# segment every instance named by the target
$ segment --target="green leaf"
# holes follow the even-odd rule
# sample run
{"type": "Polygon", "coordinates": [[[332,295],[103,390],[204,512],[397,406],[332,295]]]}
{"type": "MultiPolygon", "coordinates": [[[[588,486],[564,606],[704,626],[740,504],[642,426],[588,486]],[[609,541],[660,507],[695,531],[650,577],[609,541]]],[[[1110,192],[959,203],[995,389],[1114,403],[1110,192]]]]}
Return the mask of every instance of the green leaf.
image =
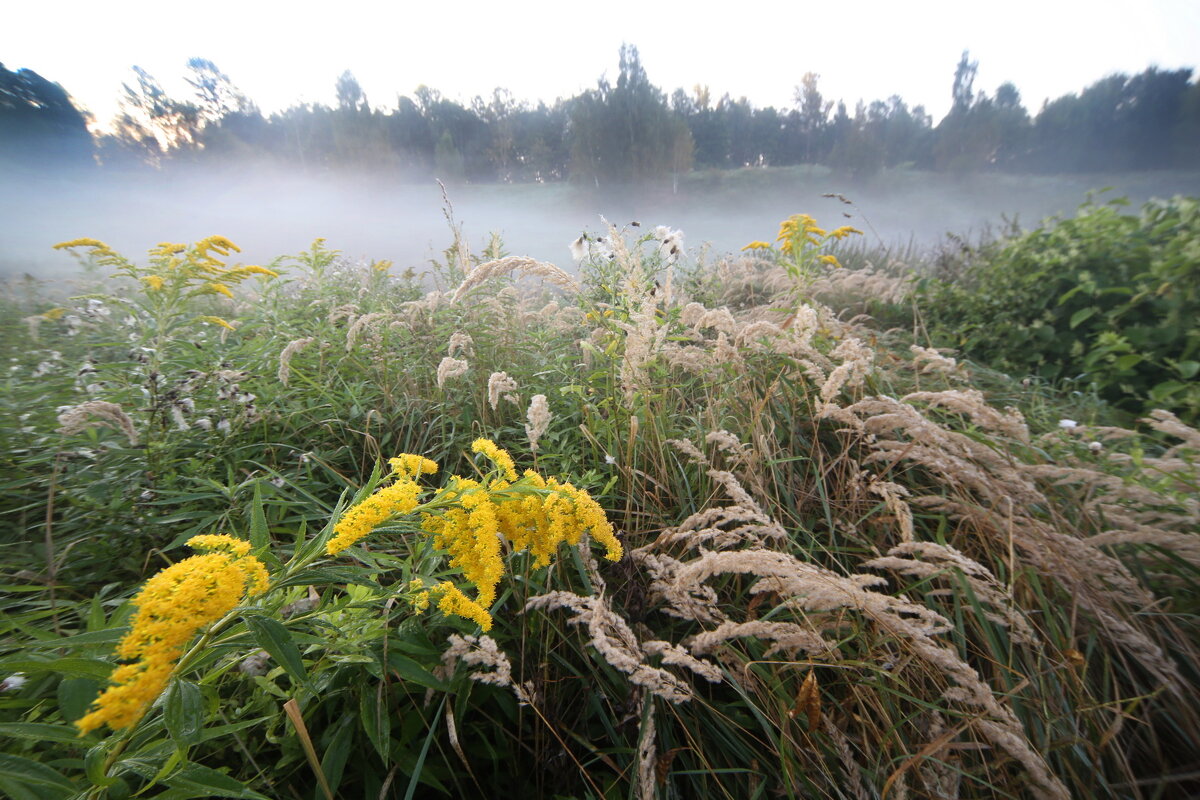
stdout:
{"type": "Polygon", "coordinates": [[[1131,369],[1135,366],[1143,361],[1143,356],[1139,354],[1134,353],[1124,355],[1117,358],[1114,363],[1117,370],[1122,371],[1131,369]]]}
{"type": "Polygon", "coordinates": [[[1177,363],[1177,368],[1182,378],[1186,380],[1195,377],[1200,370],[1200,362],[1194,361],[1181,361],[1177,363]]]}
{"type": "Polygon", "coordinates": [[[391,728],[391,715],[388,709],[386,686],[383,682],[374,682],[361,687],[359,716],[362,727],[386,766],[390,761],[389,751],[391,728]]]}
{"type": "Polygon", "coordinates": [[[270,800],[266,797],[254,791],[239,781],[219,771],[193,763],[164,782],[173,790],[158,796],[183,799],[216,797],[225,798],[245,798],[249,800],[270,800]]]}
{"type": "Polygon", "coordinates": [[[300,653],[288,630],[278,621],[265,617],[245,614],[243,618],[251,631],[257,644],[269,653],[276,662],[298,683],[308,687],[309,681],[300,653]]]}
{"type": "Polygon", "coordinates": [[[35,761],[11,754],[0,753],[0,778],[27,786],[38,787],[48,791],[38,792],[39,796],[50,797],[64,796],[75,791],[75,785],[63,775],[50,767],[35,761]]]}
{"type": "Polygon", "coordinates": [[[414,660],[395,652],[389,652],[388,657],[388,666],[404,680],[439,691],[448,691],[448,684],[440,680],[414,660]]]}
{"type": "Polygon", "coordinates": [[[39,741],[56,742],[83,746],[87,744],[86,740],[81,739],[78,730],[72,726],[56,725],[41,723],[25,723],[14,722],[10,723],[0,723],[0,736],[39,741]]]}
{"type": "Polygon", "coordinates": [[[254,486],[254,493],[251,508],[249,538],[253,548],[258,551],[267,548],[270,544],[270,538],[261,493],[261,483],[256,482],[254,486]]]}
{"type": "Polygon", "coordinates": [[[354,742],[354,734],[356,727],[352,714],[343,717],[336,731],[321,760],[321,770],[325,775],[332,791],[336,794],[343,772],[354,742]]]}
{"type": "Polygon", "coordinates": [[[1088,307],[1077,311],[1070,317],[1069,326],[1072,330],[1098,312],[1097,307],[1088,307]]]}
{"type": "Polygon", "coordinates": [[[107,787],[115,784],[118,778],[107,776],[105,769],[105,763],[109,753],[107,743],[103,742],[89,749],[84,760],[85,774],[90,782],[97,786],[107,787]]]}
{"type": "Polygon", "coordinates": [[[55,647],[84,645],[107,644],[119,641],[128,631],[128,627],[122,627],[91,631],[55,639],[54,643],[55,647]]]}
{"type": "Polygon", "coordinates": [[[169,687],[164,704],[164,719],[168,733],[180,749],[198,743],[204,720],[204,703],[200,687],[189,681],[177,680],[169,687]]]}
{"type": "Polygon", "coordinates": [[[271,718],[265,716],[248,720],[244,720],[239,722],[207,727],[202,729],[197,739],[197,743],[199,743],[226,736],[233,733],[259,724],[271,718]]]}
{"type": "Polygon", "coordinates": [[[116,666],[112,662],[99,659],[68,657],[48,661],[27,659],[17,659],[0,661],[0,671],[29,673],[52,672],[73,677],[84,677],[98,679],[107,679],[116,666]]]}
{"type": "Polygon", "coordinates": [[[57,690],[57,699],[60,712],[66,720],[75,721],[87,713],[90,706],[100,693],[101,683],[91,678],[68,678],[60,681],[57,690]]]}

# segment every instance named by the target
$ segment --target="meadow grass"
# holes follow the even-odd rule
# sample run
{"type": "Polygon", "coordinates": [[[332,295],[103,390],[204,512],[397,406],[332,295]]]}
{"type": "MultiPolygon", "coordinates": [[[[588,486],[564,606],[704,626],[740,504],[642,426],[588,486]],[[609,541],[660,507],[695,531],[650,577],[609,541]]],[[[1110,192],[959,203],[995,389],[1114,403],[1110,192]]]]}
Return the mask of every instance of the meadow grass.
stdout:
{"type": "Polygon", "coordinates": [[[589,242],[575,282],[544,262],[468,252],[458,233],[429,281],[385,263],[351,264],[319,240],[306,252],[239,275],[224,241],[161,248],[144,262],[86,243],[77,249],[88,268],[70,293],[29,280],[12,285],[0,313],[3,350],[3,594],[0,713],[0,790],[14,798],[543,796],[548,797],[1079,797],[1184,797],[1197,788],[1197,596],[1200,434],[1164,413],[1138,423],[1089,396],[997,373],[931,349],[896,268],[849,248],[834,250],[850,269],[812,262],[833,244],[818,236],[813,252],[770,248],[698,264],[678,256],[678,231],[600,230],[589,242]],[[151,602],[138,590],[153,575],[190,563],[187,541],[216,533],[247,542],[213,569],[253,557],[271,576],[265,593],[238,584],[186,640],[165,683],[123,727],[77,726],[105,686],[151,602]],[[557,528],[573,547],[523,552],[517,532],[540,537],[558,513],[542,498],[521,519],[504,517],[540,490],[518,488],[474,442],[483,437],[509,450],[518,468],[569,482],[601,505],[625,552],[610,562],[576,516],[557,528]],[[484,492],[499,520],[470,546],[502,549],[488,629],[426,593],[441,582],[481,587],[480,569],[447,532],[445,519],[472,520],[484,492]],[[418,507],[396,501],[346,550],[327,544],[389,480],[387,460],[404,452],[437,462],[418,507]]]}

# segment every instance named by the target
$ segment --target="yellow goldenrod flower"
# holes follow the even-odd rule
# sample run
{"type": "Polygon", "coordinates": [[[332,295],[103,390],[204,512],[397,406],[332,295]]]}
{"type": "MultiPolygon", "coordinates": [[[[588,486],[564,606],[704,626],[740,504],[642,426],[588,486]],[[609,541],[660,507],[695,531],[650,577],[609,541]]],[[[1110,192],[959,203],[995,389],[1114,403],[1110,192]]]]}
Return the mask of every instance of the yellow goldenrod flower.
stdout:
{"type": "Polygon", "coordinates": [[[232,331],[236,330],[235,326],[221,317],[208,315],[198,317],[197,320],[201,322],[218,325],[232,331]]]}
{"type": "Polygon", "coordinates": [[[371,268],[380,273],[386,272],[393,266],[393,262],[387,259],[379,261],[372,261],[371,268]]]}
{"type": "Polygon", "coordinates": [[[393,515],[408,513],[417,507],[420,488],[413,480],[402,477],[394,484],[379,490],[357,505],[347,510],[334,528],[335,536],[327,543],[326,550],[329,555],[335,555],[368,535],[377,527],[393,515]]]}
{"type": "Polygon", "coordinates": [[[472,452],[481,453],[491,460],[496,467],[500,469],[506,479],[510,481],[515,481],[517,477],[514,463],[510,455],[490,440],[483,438],[479,438],[472,443],[472,452]]]}
{"type": "Polygon", "coordinates": [[[195,248],[202,257],[206,256],[208,250],[214,250],[223,256],[228,256],[230,251],[241,252],[240,248],[224,236],[215,235],[206,238],[196,243],[195,248]]]}
{"type": "Polygon", "coordinates": [[[480,603],[471,600],[450,582],[443,582],[430,590],[429,594],[442,596],[438,603],[438,607],[444,614],[459,616],[475,621],[485,633],[491,629],[493,622],[491,615],[480,603]]]}
{"type": "Polygon", "coordinates": [[[836,239],[840,240],[852,234],[863,235],[862,231],[851,226],[842,226],[830,232],[830,235],[836,239]]]}
{"type": "Polygon", "coordinates": [[[158,291],[162,289],[164,284],[163,278],[157,275],[148,275],[140,277],[140,280],[148,286],[151,290],[158,291]]]}
{"type": "Polygon", "coordinates": [[[224,534],[206,534],[194,536],[186,541],[187,546],[199,551],[224,551],[240,557],[249,554],[251,547],[250,542],[224,534]]]}
{"type": "Polygon", "coordinates": [[[57,307],[43,313],[41,317],[48,321],[57,321],[63,317],[67,310],[65,307],[57,307]]]}
{"type": "Polygon", "coordinates": [[[214,293],[218,293],[226,296],[231,299],[234,297],[232,292],[228,286],[222,283],[217,283],[209,283],[208,286],[214,293]]]}
{"type": "Polygon", "coordinates": [[[823,263],[830,265],[836,268],[840,268],[842,266],[835,256],[826,254],[827,255],[821,255],[818,260],[823,263]]]}
{"type": "Polygon", "coordinates": [[[253,594],[265,590],[268,579],[266,569],[258,559],[248,555],[249,543],[224,535],[197,536],[188,542],[199,549],[214,549],[219,551],[190,557],[162,570],[150,579],[133,600],[136,610],[130,630],[117,647],[116,656],[131,662],[117,667],[110,677],[111,686],[96,699],[93,710],[75,722],[82,735],[105,724],[114,729],[125,728],[135,724],[164,689],[185,647],[197,632],[219,620],[236,607],[246,592],[253,594]]]}
{"type": "MultiPolygon", "coordinates": [[[[606,547],[606,558],[618,561],[624,551],[599,504],[585,491],[529,470],[517,481],[512,457],[490,440],[480,438],[473,443],[472,450],[485,455],[496,467],[483,482],[457,476],[422,509],[421,528],[431,536],[433,546],[447,553],[449,567],[462,573],[463,589],[448,581],[428,589],[420,578],[409,583],[409,600],[417,612],[425,610],[435,598],[440,611],[475,621],[485,631],[493,625],[489,609],[497,597],[497,587],[505,573],[503,538],[508,540],[514,552],[529,551],[537,568],[548,565],[563,542],[577,546],[586,532],[606,547]],[[476,591],[473,599],[463,592],[468,584],[476,591]]],[[[397,483],[380,490],[346,512],[336,526],[326,552],[334,555],[368,534],[394,513],[409,513],[419,507],[417,481],[421,475],[436,473],[437,464],[414,453],[388,459],[397,483]]]]}
{"type": "Polygon", "coordinates": [[[111,251],[108,245],[98,240],[90,238],[81,238],[62,242],[53,245],[53,249],[65,249],[77,247],[86,247],[106,251],[111,251]]]}
{"type": "Polygon", "coordinates": [[[404,453],[387,461],[395,474],[414,480],[423,474],[435,474],[438,470],[438,465],[434,461],[419,455],[404,453]]]}
{"type": "Polygon", "coordinates": [[[261,266],[253,265],[239,267],[228,274],[228,276],[236,280],[240,280],[251,275],[264,275],[271,278],[278,277],[278,273],[270,269],[261,266]]]}
{"type": "Polygon", "coordinates": [[[413,594],[410,600],[414,611],[419,614],[427,610],[430,604],[430,592],[424,588],[425,585],[423,580],[417,578],[409,581],[408,588],[413,594]]]}
{"type": "Polygon", "coordinates": [[[751,242],[742,248],[741,251],[765,249],[772,249],[772,244],[763,241],[757,240],[751,242]]]}
{"type": "Polygon", "coordinates": [[[477,603],[484,607],[490,606],[495,599],[496,587],[504,572],[500,541],[498,534],[500,526],[496,505],[485,488],[473,480],[457,478],[449,494],[458,500],[461,507],[448,509],[437,515],[427,514],[422,517],[423,528],[432,534],[435,546],[448,552],[450,556],[449,566],[462,570],[465,579],[477,588],[477,603]]]}
{"type": "Polygon", "coordinates": [[[166,242],[161,242],[155,248],[150,251],[150,255],[165,256],[175,255],[186,250],[187,246],[186,244],[166,242]]]}

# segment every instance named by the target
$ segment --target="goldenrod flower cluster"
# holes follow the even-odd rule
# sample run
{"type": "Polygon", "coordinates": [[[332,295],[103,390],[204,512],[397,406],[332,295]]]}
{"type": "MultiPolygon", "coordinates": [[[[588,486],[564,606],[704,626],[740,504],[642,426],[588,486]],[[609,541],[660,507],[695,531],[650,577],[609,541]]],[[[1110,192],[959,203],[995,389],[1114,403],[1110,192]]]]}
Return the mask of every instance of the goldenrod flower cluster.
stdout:
{"type": "Polygon", "coordinates": [[[334,535],[326,545],[327,554],[334,555],[355,544],[392,516],[405,514],[414,510],[419,504],[420,487],[413,479],[401,474],[395,483],[379,490],[357,505],[349,508],[334,528],[334,535]]]}
{"type": "Polygon", "coordinates": [[[472,451],[486,456],[503,474],[505,479],[509,481],[515,481],[517,477],[514,463],[510,455],[490,440],[483,438],[478,438],[472,444],[472,451]]]}
{"type": "Polygon", "coordinates": [[[795,214],[781,222],[776,241],[781,242],[786,250],[796,253],[806,243],[816,246],[820,246],[829,234],[817,224],[814,218],[807,214],[795,214]]]}
{"type": "MultiPolygon", "coordinates": [[[[812,277],[811,267],[817,263],[837,268],[842,266],[834,255],[820,253],[820,249],[832,241],[839,241],[853,234],[861,235],[862,231],[847,225],[828,231],[820,227],[812,216],[805,214],[797,214],[782,220],[776,241],[780,243],[781,251],[790,258],[790,263],[786,260],[781,263],[791,276],[799,279],[812,277]]],[[[752,241],[741,250],[773,250],[773,245],[762,241],[752,241]]]]}
{"type": "Polygon", "coordinates": [[[495,602],[498,584],[505,573],[502,543],[506,538],[514,552],[530,551],[537,567],[548,565],[562,542],[577,546],[586,531],[606,548],[606,558],[615,561],[622,557],[623,549],[601,507],[583,490],[527,470],[519,480],[512,457],[489,439],[477,439],[471,450],[485,456],[493,466],[480,481],[453,475],[449,484],[424,506],[418,506],[419,488],[415,482],[421,474],[434,474],[438,465],[420,456],[405,454],[389,460],[397,481],[346,512],[335,528],[335,535],[326,548],[331,555],[364,537],[390,516],[421,509],[421,526],[432,538],[433,545],[449,554],[449,567],[459,570],[476,592],[473,599],[449,581],[425,589],[419,578],[410,584],[413,606],[419,611],[428,607],[433,599],[442,612],[476,621],[485,632],[493,626],[488,608],[495,602]]]}
{"type": "Polygon", "coordinates": [[[137,609],[129,632],[118,645],[116,656],[130,662],[116,668],[110,677],[111,686],[96,699],[94,709],[75,723],[82,734],[106,724],[113,729],[125,728],[137,722],[165,687],[185,647],[197,632],[220,619],[237,606],[243,596],[260,594],[267,588],[269,577],[264,565],[249,553],[249,542],[225,535],[204,535],[191,538],[188,545],[204,553],[183,560],[159,572],[149,580],[133,601],[137,609]]]}
{"type": "Polygon", "coordinates": [[[408,454],[401,454],[400,456],[389,459],[389,464],[395,474],[414,480],[423,474],[436,474],[439,466],[433,461],[420,455],[408,454]]]}
{"type": "MultiPolygon", "coordinates": [[[[104,243],[93,239],[78,239],[54,245],[55,249],[74,248],[87,248],[100,264],[115,267],[116,273],[139,281],[146,289],[148,298],[159,303],[203,295],[222,295],[229,298],[234,298],[232,287],[253,276],[277,277],[278,273],[265,267],[254,265],[228,267],[222,259],[241,249],[224,236],[210,236],[190,246],[180,243],[162,242],[150,250],[151,263],[150,267],[139,267],[121,256],[104,243]]],[[[199,317],[198,321],[212,321],[199,317]]]]}

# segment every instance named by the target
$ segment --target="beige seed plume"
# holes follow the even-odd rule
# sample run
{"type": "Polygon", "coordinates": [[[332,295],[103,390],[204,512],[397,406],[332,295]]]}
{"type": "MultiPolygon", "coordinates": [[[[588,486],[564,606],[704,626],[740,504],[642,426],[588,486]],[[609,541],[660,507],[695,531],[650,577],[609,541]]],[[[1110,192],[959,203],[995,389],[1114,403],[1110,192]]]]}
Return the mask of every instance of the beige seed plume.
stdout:
{"type": "Polygon", "coordinates": [[[518,400],[515,394],[518,388],[517,382],[503,371],[497,371],[490,375],[488,381],[488,403],[494,411],[502,398],[516,404],[518,400]]]}
{"type": "Polygon", "coordinates": [[[104,401],[94,400],[66,409],[56,417],[61,427],[56,431],[66,435],[76,434],[88,428],[105,426],[117,429],[125,434],[131,446],[138,445],[138,436],[132,420],[122,409],[120,405],[104,401]]]}
{"type": "Polygon", "coordinates": [[[442,388],[447,380],[463,375],[468,370],[469,366],[468,362],[450,357],[445,357],[440,361],[437,371],[437,384],[439,388],[442,388]]]}
{"type": "Polygon", "coordinates": [[[451,302],[456,303],[472,289],[489,279],[517,270],[527,274],[541,277],[571,292],[578,292],[580,287],[577,281],[559,267],[527,257],[511,256],[486,262],[475,267],[467,276],[454,293],[451,302]]]}
{"type": "Polygon", "coordinates": [[[453,357],[461,353],[465,356],[469,357],[474,354],[472,337],[468,334],[464,332],[459,331],[452,334],[449,340],[448,347],[448,355],[453,357]]]}
{"type": "Polygon", "coordinates": [[[279,368],[277,374],[278,379],[282,385],[287,386],[290,378],[290,362],[294,356],[315,340],[311,337],[294,340],[289,342],[281,352],[279,358],[279,368]]]}
{"type": "Polygon", "coordinates": [[[531,451],[535,452],[539,450],[538,441],[545,433],[551,420],[551,414],[549,410],[546,395],[539,394],[533,396],[527,412],[528,423],[524,426],[530,442],[531,451]]]}

